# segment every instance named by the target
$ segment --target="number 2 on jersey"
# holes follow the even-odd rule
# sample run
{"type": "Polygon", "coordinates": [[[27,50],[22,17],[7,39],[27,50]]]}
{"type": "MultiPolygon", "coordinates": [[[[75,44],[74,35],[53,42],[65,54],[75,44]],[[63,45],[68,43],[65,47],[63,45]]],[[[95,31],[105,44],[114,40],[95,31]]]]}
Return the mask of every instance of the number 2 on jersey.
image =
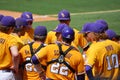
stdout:
{"type": "Polygon", "coordinates": [[[64,75],[67,76],[68,74],[68,67],[64,66],[60,66],[60,63],[55,63],[57,64],[52,64],[51,67],[51,72],[58,74],[64,75]]]}

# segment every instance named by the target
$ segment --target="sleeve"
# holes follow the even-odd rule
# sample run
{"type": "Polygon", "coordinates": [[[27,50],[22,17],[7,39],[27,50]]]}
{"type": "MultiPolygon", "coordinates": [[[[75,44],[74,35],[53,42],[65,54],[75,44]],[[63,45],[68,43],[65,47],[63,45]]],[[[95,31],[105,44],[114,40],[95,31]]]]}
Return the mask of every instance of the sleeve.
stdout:
{"type": "Polygon", "coordinates": [[[84,37],[82,33],[81,35],[80,32],[78,36],[79,38],[79,44],[81,48],[82,48],[87,45],[87,41],[84,37]]]}
{"type": "Polygon", "coordinates": [[[35,54],[35,55],[39,61],[39,62],[45,60],[47,56],[47,46],[43,48],[35,54]]]}
{"type": "Polygon", "coordinates": [[[91,49],[90,47],[86,53],[86,58],[85,65],[88,65],[92,67],[94,64],[96,60],[96,54],[97,48],[96,50],[93,46],[91,49]]]}
{"type": "Polygon", "coordinates": [[[78,73],[77,71],[78,74],[76,75],[80,75],[85,74],[85,69],[84,64],[84,60],[81,54],[79,52],[80,55],[78,65],[77,69],[78,73]]]}
{"type": "Polygon", "coordinates": [[[9,47],[13,46],[17,46],[18,48],[17,41],[14,37],[9,37],[10,41],[9,39],[8,44],[9,47]]]}

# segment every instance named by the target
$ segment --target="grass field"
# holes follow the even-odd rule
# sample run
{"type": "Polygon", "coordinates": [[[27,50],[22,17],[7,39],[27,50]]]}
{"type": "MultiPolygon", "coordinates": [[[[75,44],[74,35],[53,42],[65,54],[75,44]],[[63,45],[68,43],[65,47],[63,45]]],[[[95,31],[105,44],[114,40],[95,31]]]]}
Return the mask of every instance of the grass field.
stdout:
{"type": "MultiPolygon", "coordinates": [[[[81,30],[82,25],[87,22],[92,22],[98,19],[104,19],[108,22],[109,26],[109,28],[115,30],[119,35],[120,33],[120,4],[120,0],[0,0],[0,9],[3,10],[19,11],[20,12],[29,11],[36,14],[45,15],[53,15],[53,14],[57,15],[57,14],[60,10],[65,9],[69,10],[72,13],[70,14],[77,13],[79,14],[71,15],[71,27],[78,28],[76,29],[81,30]],[[112,11],[110,10],[119,10],[119,11],[114,12],[112,11]],[[95,12],[97,13],[92,13],[86,14],[88,12],[95,12]],[[105,11],[101,13],[99,11],[105,11]],[[112,12],[104,12],[106,11],[110,11],[112,12]]],[[[42,25],[47,26],[48,30],[52,30],[53,29],[57,26],[58,22],[59,21],[48,21],[44,22],[38,22],[33,24],[34,28],[35,27],[38,25],[42,25]]]]}

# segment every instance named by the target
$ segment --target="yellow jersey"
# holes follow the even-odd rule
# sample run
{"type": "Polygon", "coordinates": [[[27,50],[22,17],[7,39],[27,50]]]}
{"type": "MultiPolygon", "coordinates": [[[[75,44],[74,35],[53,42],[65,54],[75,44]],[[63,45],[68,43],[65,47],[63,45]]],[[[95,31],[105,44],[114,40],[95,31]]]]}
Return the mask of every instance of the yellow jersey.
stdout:
{"type": "MultiPolygon", "coordinates": [[[[46,75],[48,78],[56,80],[75,80],[75,75],[65,64],[61,64],[57,62],[53,63],[52,63],[47,66],[46,75]]],[[[75,49],[73,49],[69,51],[64,58],[67,63],[74,69],[77,75],[83,74],[84,72],[84,61],[82,56],[80,52],[75,49]]],[[[57,44],[50,44],[43,48],[37,53],[35,55],[41,63],[41,61],[45,61],[46,63],[52,60],[56,59],[60,56],[59,49],[57,44]]],[[[62,44],[62,49],[63,51],[67,50],[70,46],[69,46],[62,44]]]]}
{"type": "MultiPolygon", "coordinates": [[[[34,67],[35,66],[31,63],[27,63],[26,65],[25,63],[23,74],[23,80],[41,80],[39,76],[39,75],[34,67]]],[[[22,48],[21,49],[19,52],[20,53],[21,61],[20,59],[20,64],[24,64],[22,63],[26,61],[26,60],[30,60],[32,56],[30,49],[29,43],[28,45],[26,45],[22,48]]],[[[42,43],[34,42],[32,46],[33,48],[33,52],[36,51],[36,50],[41,44],[42,43]]]]}
{"type": "Polygon", "coordinates": [[[119,67],[120,53],[120,46],[115,42],[110,40],[106,40],[104,41],[96,42],[93,46],[92,44],[88,50],[87,49],[86,55],[87,59],[86,61],[86,65],[88,65],[92,67],[93,67],[93,73],[96,78],[99,78],[104,79],[104,78],[113,80],[117,80],[118,75],[119,71],[119,67]]]}

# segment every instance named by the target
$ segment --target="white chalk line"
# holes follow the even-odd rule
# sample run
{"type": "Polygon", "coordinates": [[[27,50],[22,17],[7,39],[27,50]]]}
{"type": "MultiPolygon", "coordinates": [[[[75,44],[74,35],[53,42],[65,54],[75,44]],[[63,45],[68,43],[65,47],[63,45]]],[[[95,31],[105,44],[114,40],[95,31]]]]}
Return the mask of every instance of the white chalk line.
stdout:
{"type": "MultiPolygon", "coordinates": [[[[112,10],[100,11],[87,12],[74,13],[70,13],[70,15],[77,15],[90,14],[95,14],[108,13],[116,12],[120,12],[119,8],[118,10],[112,10]]],[[[34,16],[34,18],[42,18],[53,17],[57,17],[59,15],[55,14],[52,14],[54,15],[46,15],[34,16]]]]}

